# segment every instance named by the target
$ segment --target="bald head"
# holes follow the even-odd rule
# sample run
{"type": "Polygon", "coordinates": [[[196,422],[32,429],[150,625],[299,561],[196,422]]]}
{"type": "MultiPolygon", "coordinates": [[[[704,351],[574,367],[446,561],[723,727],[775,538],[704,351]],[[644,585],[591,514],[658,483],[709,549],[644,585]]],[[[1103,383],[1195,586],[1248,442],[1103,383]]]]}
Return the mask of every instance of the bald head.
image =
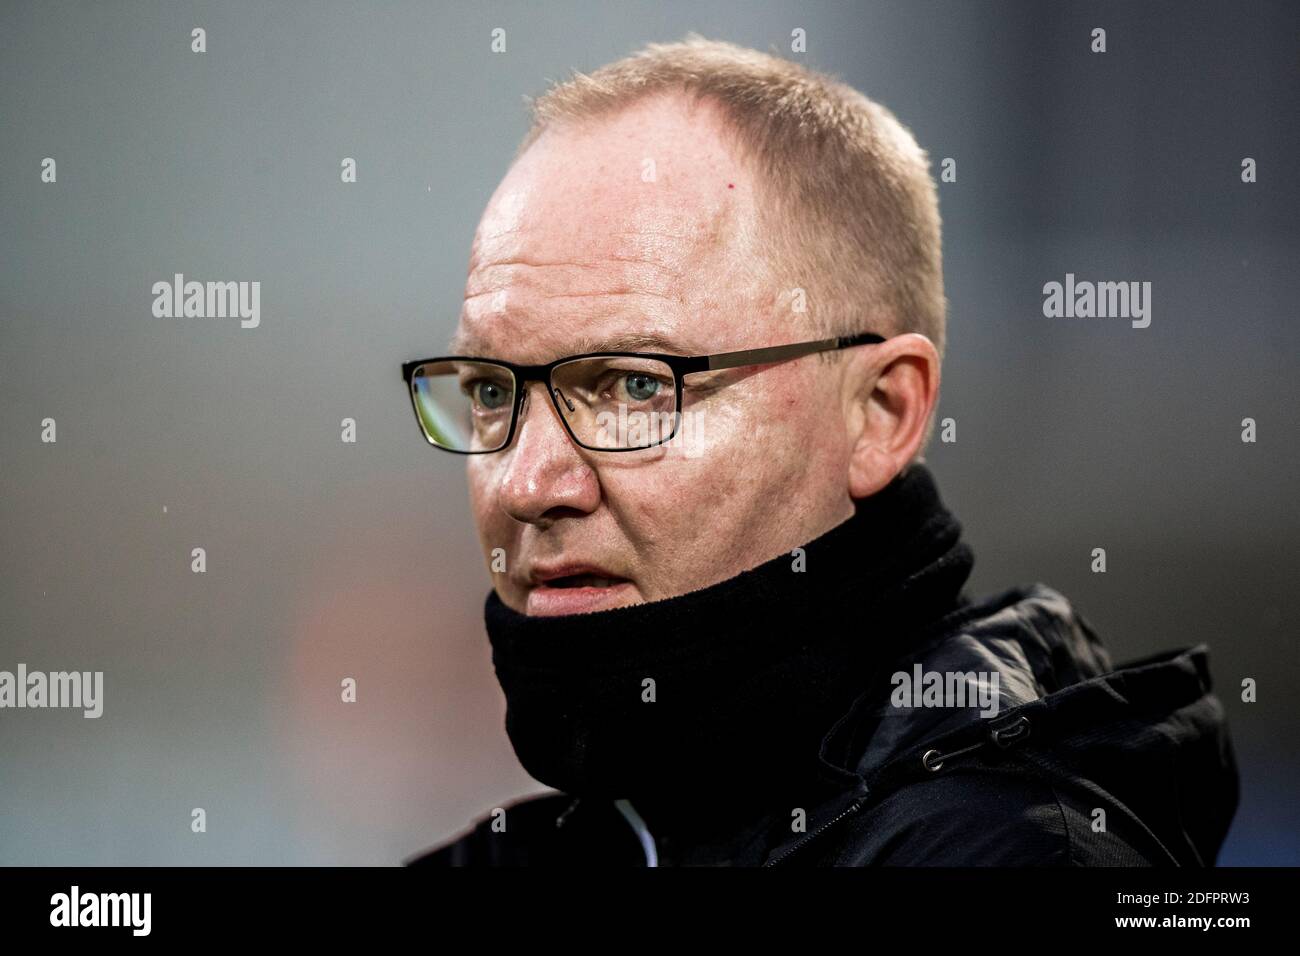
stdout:
{"type": "Polygon", "coordinates": [[[524,149],[555,124],[579,122],[623,112],[647,97],[676,94],[718,106],[730,139],[761,173],[756,185],[764,197],[759,214],[767,261],[781,289],[799,291],[801,313],[823,334],[850,335],[860,332],[916,332],[927,336],[942,355],[946,333],[937,194],[926,154],[909,131],[888,109],[838,80],[781,57],[727,43],[692,37],[678,43],[652,44],[627,57],[554,86],[534,102],[534,126],[522,144],[524,149]]]}
{"type": "Polygon", "coordinates": [[[750,322],[771,321],[776,296],[758,235],[757,178],[747,159],[738,152],[717,106],[674,94],[644,99],[619,113],[594,120],[556,124],[537,137],[516,161],[490,201],[474,240],[462,319],[463,346],[482,340],[483,327],[490,323],[528,353],[514,356],[521,361],[549,360],[573,347],[572,323],[576,317],[601,317],[583,332],[584,341],[597,346],[606,337],[652,333],[704,351],[744,346],[724,328],[706,339],[701,325],[709,314],[744,312],[750,322]]]}

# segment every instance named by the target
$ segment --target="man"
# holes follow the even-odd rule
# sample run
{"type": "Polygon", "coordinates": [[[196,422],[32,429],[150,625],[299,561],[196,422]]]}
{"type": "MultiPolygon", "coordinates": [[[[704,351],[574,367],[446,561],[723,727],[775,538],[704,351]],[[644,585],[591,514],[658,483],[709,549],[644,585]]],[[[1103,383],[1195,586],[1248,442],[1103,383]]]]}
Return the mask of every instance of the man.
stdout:
{"type": "Polygon", "coordinates": [[[453,840],[408,862],[424,865],[1212,864],[1237,803],[1237,773],[1202,646],[1115,670],[1095,635],[1059,593],[1035,584],[974,604],[962,590],[974,560],[922,459],[937,400],[945,323],[937,201],[926,155],[890,112],[843,85],[776,57],[694,38],[646,51],[560,85],[535,103],[536,123],[484,214],[474,242],[459,329],[450,355],[407,363],[403,370],[425,438],[466,457],[472,506],[493,585],[485,615],[513,747],[530,775],[559,791],[497,808],[453,840]]]}

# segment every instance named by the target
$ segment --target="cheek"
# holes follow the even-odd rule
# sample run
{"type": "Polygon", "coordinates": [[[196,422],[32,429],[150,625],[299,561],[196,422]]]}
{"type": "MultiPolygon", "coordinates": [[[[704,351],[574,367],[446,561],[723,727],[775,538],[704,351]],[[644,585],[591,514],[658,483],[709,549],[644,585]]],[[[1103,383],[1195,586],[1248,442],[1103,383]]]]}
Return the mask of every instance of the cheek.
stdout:
{"type": "Polygon", "coordinates": [[[723,518],[753,511],[756,507],[770,508],[773,501],[785,501],[792,509],[803,496],[819,497],[818,485],[843,480],[839,472],[844,453],[842,415],[823,383],[773,369],[763,375],[765,388],[731,395],[728,400],[704,410],[705,425],[696,444],[697,456],[663,464],[672,468],[670,493],[685,504],[691,521],[700,522],[702,512],[723,518]]]}
{"type": "Polygon", "coordinates": [[[671,548],[673,542],[694,541],[726,514],[749,509],[749,500],[769,485],[780,463],[772,455],[767,444],[778,439],[775,435],[760,436],[751,409],[734,403],[705,408],[692,424],[683,423],[682,443],[660,458],[637,467],[603,469],[601,477],[608,505],[630,538],[640,545],[651,546],[656,540],[671,548]]]}
{"type": "MultiPolygon", "coordinates": [[[[824,466],[844,451],[845,423],[836,380],[818,366],[817,357],[807,359],[809,367],[792,374],[785,382],[770,413],[772,439],[770,446],[772,454],[782,460],[787,468],[802,468],[813,465],[824,466]]],[[[808,474],[807,478],[815,480],[820,475],[808,474]]]]}
{"type": "Polygon", "coordinates": [[[737,480],[764,485],[779,483],[788,471],[801,469],[808,457],[808,449],[825,433],[828,422],[809,399],[810,393],[798,377],[774,368],[764,376],[766,387],[731,404],[728,415],[719,417],[718,453],[724,455],[730,471],[735,471],[737,480]],[[731,468],[733,462],[744,467],[731,468]]]}
{"type": "Polygon", "coordinates": [[[498,542],[508,518],[497,505],[496,493],[500,480],[493,462],[485,460],[491,456],[471,456],[466,469],[471,509],[481,541],[486,547],[498,542]]]}
{"type": "Polygon", "coordinates": [[[485,467],[482,461],[473,457],[467,458],[466,471],[467,482],[472,509],[476,518],[483,513],[484,504],[488,497],[487,492],[487,482],[489,469],[485,467]]]}

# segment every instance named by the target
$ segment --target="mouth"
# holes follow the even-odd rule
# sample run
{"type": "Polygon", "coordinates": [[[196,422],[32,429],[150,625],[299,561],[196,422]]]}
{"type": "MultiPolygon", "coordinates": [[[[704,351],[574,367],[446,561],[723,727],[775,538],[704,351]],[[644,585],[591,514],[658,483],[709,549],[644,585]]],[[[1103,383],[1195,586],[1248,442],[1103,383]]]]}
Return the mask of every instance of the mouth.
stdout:
{"type": "Polygon", "coordinates": [[[620,583],[625,583],[625,579],[610,577],[587,573],[582,574],[574,574],[552,579],[544,582],[544,586],[551,588],[565,589],[578,588],[608,588],[620,583]]]}
{"type": "Polygon", "coordinates": [[[630,603],[634,595],[634,585],[631,580],[613,574],[603,569],[583,566],[568,566],[534,570],[530,577],[532,586],[528,591],[526,613],[531,616],[551,616],[580,613],[609,609],[630,603]]]}

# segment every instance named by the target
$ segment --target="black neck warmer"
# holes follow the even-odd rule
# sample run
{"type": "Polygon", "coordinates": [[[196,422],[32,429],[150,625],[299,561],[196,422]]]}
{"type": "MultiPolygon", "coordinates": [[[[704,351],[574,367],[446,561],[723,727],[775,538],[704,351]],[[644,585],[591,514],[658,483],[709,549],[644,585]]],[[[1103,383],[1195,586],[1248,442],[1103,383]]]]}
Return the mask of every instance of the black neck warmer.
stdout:
{"type": "Polygon", "coordinates": [[[486,602],[486,623],[496,671],[507,701],[506,728],[520,762],[535,779],[559,790],[584,797],[627,798],[638,808],[717,800],[732,804],[746,794],[787,792],[791,783],[816,774],[819,741],[879,669],[930,623],[955,609],[974,560],[955,519],[942,505],[933,478],[925,465],[914,464],[878,494],[858,502],[853,517],[804,546],[802,559],[784,554],[726,581],[677,597],[613,610],[556,617],[530,617],[511,610],[492,592],[486,602]]]}

